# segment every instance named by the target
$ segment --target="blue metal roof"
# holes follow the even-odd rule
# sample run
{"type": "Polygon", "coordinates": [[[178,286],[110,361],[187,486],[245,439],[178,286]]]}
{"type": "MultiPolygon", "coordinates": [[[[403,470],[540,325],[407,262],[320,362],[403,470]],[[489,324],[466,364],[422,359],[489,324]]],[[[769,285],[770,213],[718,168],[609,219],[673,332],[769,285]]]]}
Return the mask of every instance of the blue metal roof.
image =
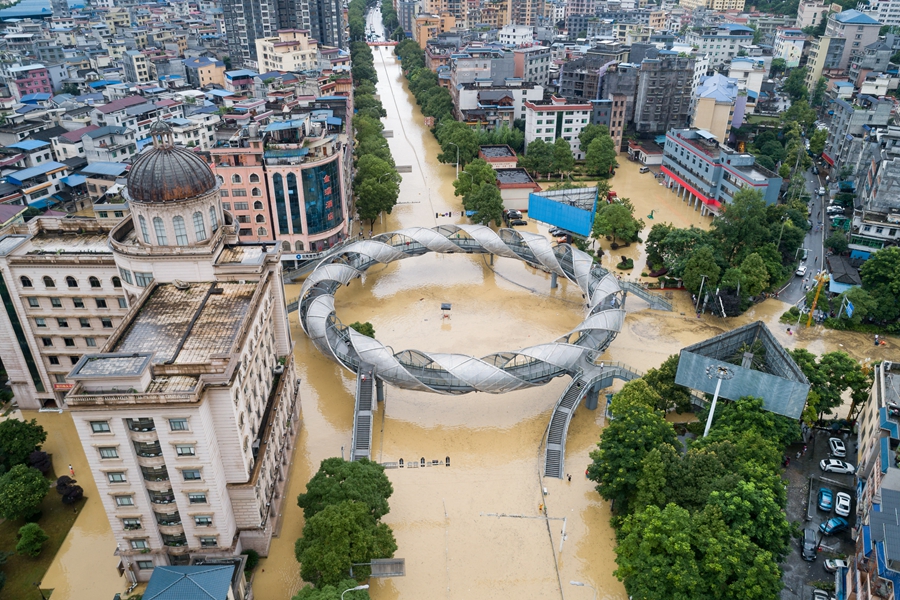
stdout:
{"type": "Polygon", "coordinates": [[[234,570],[234,565],[218,565],[198,566],[157,566],[153,571],[149,582],[143,596],[148,600],[226,600],[231,586],[231,581],[234,570]]]}
{"type": "Polygon", "coordinates": [[[91,88],[95,89],[107,86],[108,85],[112,85],[121,83],[121,81],[115,80],[99,80],[101,81],[92,82],[88,84],[91,88]]]}
{"type": "Polygon", "coordinates": [[[47,93],[36,93],[32,94],[29,94],[22,97],[21,101],[24,103],[35,101],[41,101],[50,99],[51,94],[47,93]]]}
{"type": "Polygon", "coordinates": [[[240,70],[226,71],[225,73],[229,78],[246,77],[253,77],[257,76],[257,72],[247,69],[238,69],[240,70]]]}
{"type": "Polygon", "coordinates": [[[15,172],[11,174],[7,175],[7,180],[12,184],[21,186],[23,182],[33,177],[39,176],[58,169],[66,168],[66,165],[55,161],[50,161],[41,165],[40,165],[15,172]]]}
{"type": "Polygon", "coordinates": [[[30,207],[39,209],[43,209],[58,203],[56,199],[52,197],[43,197],[33,202],[28,205],[30,207]]]}
{"type": "Polygon", "coordinates": [[[60,181],[68,186],[73,187],[86,183],[87,178],[81,175],[75,174],[61,178],[60,181]]]}
{"type": "Polygon", "coordinates": [[[341,118],[337,117],[327,117],[326,120],[326,124],[330,125],[334,125],[341,126],[343,122],[341,118]]]}
{"type": "Polygon", "coordinates": [[[841,23],[861,25],[878,25],[880,22],[868,15],[857,10],[849,9],[832,16],[835,20],[841,23]]]}
{"type": "Polygon", "coordinates": [[[205,92],[205,94],[210,95],[224,97],[233,96],[235,94],[226,90],[213,89],[205,92]]]}
{"type": "Polygon", "coordinates": [[[108,162],[100,161],[98,162],[91,163],[80,171],[81,173],[101,175],[118,176],[124,173],[127,169],[128,165],[117,162],[108,162]]]}
{"type": "Polygon", "coordinates": [[[289,121],[281,121],[273,122],[267,125],[264,131],[269,132],[293,129],[298,128],[302,126],[303,122],[302,120],[291,120],[289,121]]]}
{"type": "Polygon", "coordinates": [[[34,150],[40,148],[51,145],[48,143],[43,141],[33,140],[24,140],[8,146],[6,147],[26,151],[34,150]]]}

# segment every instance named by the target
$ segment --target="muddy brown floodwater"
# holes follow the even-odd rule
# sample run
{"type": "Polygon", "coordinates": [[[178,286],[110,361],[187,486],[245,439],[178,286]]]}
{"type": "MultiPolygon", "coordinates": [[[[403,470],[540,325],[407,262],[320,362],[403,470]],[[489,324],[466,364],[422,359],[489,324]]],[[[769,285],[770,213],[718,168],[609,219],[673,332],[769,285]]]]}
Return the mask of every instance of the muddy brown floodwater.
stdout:
{"type": "MultiPolygon", "coordinates": [[[[545,386],[501,395],[476,394],[454,397],[386,388],[386,401],[377,408],[372,457],[379,461],[451,459],[451,466],[387,470],[395,489],[385,521],[392,526],[399,546],[396,556],[406,558],[406,577],[370,581],[374,600],[409,598],[589,598],[590,590],[569,586],[570,579],[596,586],[599,598],[625,600],[624,586],[614,577],[614,537],[609,525],[610,510],[583,474],[604,423],[602,411],[576,410],[568,433],[565,465],[573,480],[540,479],[540,447],[554,403],[568,382],[562,377],[545,386]],[[552,520],[537,519],[541,502],[552,520]]],[[[364,282],[357,281],[337,292],[336,311],[342,322],[372,321],[378,337],[397,351],[405,348],[482,355],[554,340],[582,320],[580,291],[567,281],[551,292],[547,275],[510,259],[497,259],[492,268],[479,256],[431,254],[372,269],[364,282]],[[453,303],[451,320],[441,319],[441,302],[453,303]]],[[[320,355],[302,331],[293,312],[291,320],[301,392],[303,425],[292,457],[290,486],[269,558],[262,560],[253,583],[255,596],[264,600],[286,600],[303,585],[292,549],[304,523],[295,499],[324,458],[338,455],[350,444],[356,377],[320,355]]],[[[641,370],[656,366],[685,346],[752,321],[763,320],[786,347],[805,347],[816,353],[843,349],[859,360],[893,358],[895,339],[876,349],[869,335],[801,328],[791,337],[777,319],[789,306],[771,299],[736,319],[694,318],[688,295],[676,293],[674,312],[649,311],[639,298],[629,297],[625,325],[605,356],[641,370]]],[[[453,166],[435,162],[439,149],[411,98],[390,50],[375,49],[375,65],[381,79],[377,88],[388,114],[384,127],[395,134],[388,140],[397,164],[413,166],[401,184],[400,204],[374,231],[462,222],[460,201],[452,195],[453,166]],[[455,210],[456,217],[434,217],[455,210]]],[[[27,413],[49,429],[47,448],[59,473],[72,463],[89,499],[43,581],[43,589],[55,588],[53,598],[91,600],[125,590],[125,581],[115,573],[114,541],[69,415],[27,413]]],[[[707,227],[709,223],[622,156],[612,187],[621,196],[630,197],[648,228],[658,222],[707,227]]],[[[643,267],[644,245],[632,245],[604,258],[605,267],[620,253],[636,259],[635,278],[643,267]]],[[[530,222],[526,229],[545,234],[546,226],[530,222]]],[[[287,296],[295,298],[301,286],[286,285],[287,296]]]]}

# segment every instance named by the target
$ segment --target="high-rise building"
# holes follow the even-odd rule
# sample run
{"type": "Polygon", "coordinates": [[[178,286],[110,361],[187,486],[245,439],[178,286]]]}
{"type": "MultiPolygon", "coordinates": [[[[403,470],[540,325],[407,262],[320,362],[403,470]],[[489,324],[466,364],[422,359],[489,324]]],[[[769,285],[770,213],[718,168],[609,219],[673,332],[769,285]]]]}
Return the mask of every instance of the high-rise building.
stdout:
{"type": "Polygon", "coordinates": [[[338,0],[304,0],[302,4],[308,6],[310,36],[322,45],[343,48],[347,46],[347,40],[343,22],[342,3],[338,0]]]}

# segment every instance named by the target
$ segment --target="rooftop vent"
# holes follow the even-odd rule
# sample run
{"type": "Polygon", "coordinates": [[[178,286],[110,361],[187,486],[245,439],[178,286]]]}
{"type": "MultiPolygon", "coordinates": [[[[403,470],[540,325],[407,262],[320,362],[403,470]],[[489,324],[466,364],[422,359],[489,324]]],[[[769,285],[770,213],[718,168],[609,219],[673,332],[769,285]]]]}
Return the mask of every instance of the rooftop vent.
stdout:
{"type": "Polygon", "coordinates": [[[173,285],[179,290],[184,291],[189,289],[190,288],[190,284],[184,281],[177,279],[173,281],[173,285]]]}

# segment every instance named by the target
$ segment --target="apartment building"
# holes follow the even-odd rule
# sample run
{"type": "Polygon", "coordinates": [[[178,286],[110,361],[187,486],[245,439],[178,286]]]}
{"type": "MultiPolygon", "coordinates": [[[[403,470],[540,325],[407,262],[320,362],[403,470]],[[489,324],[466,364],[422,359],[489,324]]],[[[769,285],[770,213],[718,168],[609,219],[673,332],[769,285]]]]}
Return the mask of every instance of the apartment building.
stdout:
{"type": "Polygon", "coordinates": [[[722,24],[714,27],[706,27],[698,31],[689,30],[685,37],[686,43],[698,48],[698,53],[707,54],[710,60],[710,65],[714,67],[729,62],[741,51],[741,45],[752,44],[754,32],[752,28],[736,24],[722,24]]]}
{"type": "Polygon", "coordinates": [[[845,40],[840,57],[835,68],[846,72],[849,65],[851,53],[855,50],[861,50],[867,46],[878,41],[880,29],[882,25],[879,21],[866,14],[856,10],[848,10],[829,16],[824,36],[845,40]]]}
{"type": "Polygon", "coordinates": [[[799,3],[797,17],[793,27],[801,30],[807,27],[818,25],[822,19],[825,19],[830,11],[833,4],[827,0],[804,0],[799,3]]]}
{"type": "Polygon", "coordinates": [[[704,9],[715,12],[730,11],[736,11],[740,12],[744,10],[745,3],[744,0],[681,0],[679,6],[684,9],[689,11],[693,11],[697,9],[704,9]]]}
{"type": "Polygon", "coordinates": [[[21,101],[23,97],[33,94],[40,93],[53,94],[53,89],[49,71],[45,65],[39,63],[30,65],[9,67],[7,70],[8,75],[7,80],[7,85],[12,95],[17,101],[21,101]]]}
{"type": "Polygon", "coordinates": [[[187,79],[190,85],[196,88],[206,87],[212,85],[218,85],[224,88],[224,80],[225,66],[223,62],[207,57],[185,59],[184,64],[187,79]]]}
{"type": "Polygon", "coordinates": [[[148,58],[143,52],[135,50],[130,50],[125,52],[123,59],[123,63],[126,80],[133,83],[147,83],[153,80],[153,76],[150,69],[150,64],[148,58]]]}
{"type": "Polygon", "coordinates": [[[462,84],[458,87],[455,107],[458,119],[471,125],[493,130],[505,126],[512,129],[514,120],[525,118],[525,101],[540,101],[543,97],[543,87],[535,83],[512,78],[504,81],[503,85],[496,85],[489,81],[478,81],[462,84]]]}
{"type": "Polygon", "coordinates": [[[514,73],[514,77],[527,81],[533,82],[545,87],[548,85],[550,76],[550,66],[552,62],[550,49],[548,47],[536,46],[528,48],[517,48],[513,51],[514,73]]]}
{"type": "Polygon", "coordinates": [[[93,129],[83,134],[81,139],[85,156],[89,162],[118,162],[131,159],[137,152],[137,146],[135,140],[135,131],[124,126],[106,126],[93,129]]]}
{"type": "Polygon", "coordinates": [[[698,90],[691,120],[691,127],[704,130],[712,134],[719,143],[727,143],[729,134],[731,130],[735,113],[735,105],[738,95],[738,83],[736,79],[731,78],[718,74],[706,77],[698,90]]]}
{"type": "Polygon", "coordinates": [[[594,107],[591,103],[568,103],[565,98],[552,96],[548,103],[541,100],[525,102],[525,147],[533,140],[540,139],[551,144],[558,138],[563,138],[569,143],[573,156],[578,160],[584,159],[584,153],[580,146],[579,136],[584,127],[592,123],[592,119],[594,107]]]}
{"type": "Polygon", "coordinates": [[[773,57],[784,59],[788,69],[798,67],[802,57],[804,47],[807,42],[807,36],[799,29],[778,29],[775,36],[773,57]]]}
{"type": "Polygon", "coordinates": [[[278,71],[296,72],[314,70],[318,68],[318,44],[315,40],[310,38],[308,31],[291,29],[289,30],[279,30],[277,37],[265,38],[260,38],[256,40],[258,66],[261,72],[278,71]]]}

